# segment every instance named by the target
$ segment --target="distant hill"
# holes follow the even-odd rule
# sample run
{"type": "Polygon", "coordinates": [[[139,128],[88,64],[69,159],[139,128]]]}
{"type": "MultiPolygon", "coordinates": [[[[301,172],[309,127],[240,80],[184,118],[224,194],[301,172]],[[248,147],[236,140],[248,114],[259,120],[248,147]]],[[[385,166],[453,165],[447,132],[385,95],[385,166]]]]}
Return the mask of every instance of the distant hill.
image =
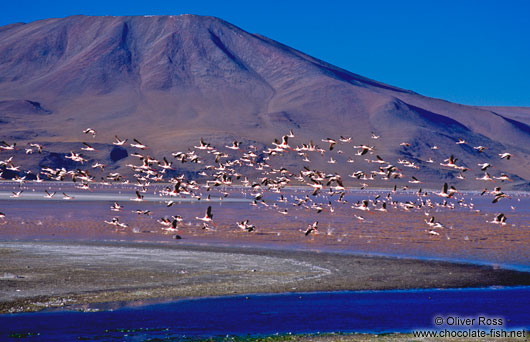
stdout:
{"type": "MultiPolygon", "coordinates": [[[[0,138],[21,147],[31,141],[44,143],[48,152],[18,158],[23,165],[57,166],[63,153],[80,149],[82,140],[101,144],[97,157],[108,162],[114,170],[124,170],[130,160],[110,157],[114,135],[138,139],[150,146],[149,154],[159,157],[197,145],[201,137],[220,148],[236,139],[262,148],[293,129],[297,137],[291,140],[294,145],[314,139],[321,146],[327,146],[319,139],[352,136],[354,144],[376,144],[376,154],[397,165],[399,159],[408,159],[421,167],[415,174],[434,186],[444,180],[465,187],[479,188],[484,184],[474,180],[480,173],[476,164],[485,160],[495,165],[492,174],[504,171],[514,179],[513,188],[530,190],[530,108],[493,108],[459,105],[381,83],[339,68],[258,34],[251,34],[218,18],[189,15],[113,17],[76,16],[0,26],[0,138]],[[457,173],[440,168],[439,163],[453,153],[462,164],[470,168],[466,180],[455,179],[457,173]],[[99,131],[95,139],[81,133],[88,126],[99,131]],[[501,160],[497,154],[508,151],[514,155],[510,161],[501,160]],[[372,131],[381,136],[376,142],[370,138],[372,131]],[[479,154],[472,146],[489,147],[479,154]],[[467,144],[454,144],[461,137],[467,144]],[[426,163],[431,157],[436,163],[426,163]],[[410,146],[399,146],[406,141],[410,146]]],[[[343,177],[362,166],[345,162],[353,148],[348,145],[348,150],[336,155],[337,163],[332,165],[316,158],[312,166],[342,173],[343,177]]],[[[293,154],[286,159],[286,165],[295,171],[305,164],[293,154]]],[[[197,166],[182,165],[181,171],[193,172],[197,166]]],[[[8,153],[0,152],[0,159],[8,153]]]]}

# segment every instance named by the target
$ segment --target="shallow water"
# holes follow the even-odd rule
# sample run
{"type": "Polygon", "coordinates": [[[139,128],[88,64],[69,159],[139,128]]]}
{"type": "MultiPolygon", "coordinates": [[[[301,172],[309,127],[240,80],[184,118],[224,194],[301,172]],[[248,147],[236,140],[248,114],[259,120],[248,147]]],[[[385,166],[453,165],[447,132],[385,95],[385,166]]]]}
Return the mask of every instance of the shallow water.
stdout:
{"type": "MultiPolygon", "coordinates": [[[[335,212],[330,212],[327,202],[328,196],[317,196],[313,200],[323,202],[324,210],[320,213],[302,207],[279,203],[277,208],[272,208],[278,194],[266,194],[265,199],[271,206],[250,207],[248,200],[251,196],[246,189],[231,189],[232,195],[219,201],[220,194],[212,191],[212,201],[178,201],[168,208],[163,200],[169,200],[150,192],[151,201],[141,202],[121,201],[134,197],[135,187],[131,185],[119,187],[99,186],[88,192],[73,188],[71,184],[42,184],[28,186],[20,199],[0,199],[0,210],[7,215],[5,220],[0,220],[0,240],[114,240],[175,242],[172,234],[164,232],[157,219],[180,214],[184,220],[178,232],[182,239],[178,243],[199,243],[272,248],[289,248],[442,260],[492,265],[520,270],[530,270],[530,198],[526,193],[516,194],[495,204],[491,204],[492,196],[470,192],[465,194],[465,203],[474,203],[475,209],[460,205],[454,198],[448,204],[455,204],[454,210],[439,205],[444,200],[436,196],[426,197],[438,205],[432,208],[406,211],[389,207],[388,212],[364,212],[350,208],[352,204],[365,198],[374,200],[377,195],[384,197],[389,191],[348,191],[345,197],[348,203],[332,203],[335,212]],[[215,227],[204,231],[196,217],[201,217],[209,204],[213,207],[215,227]],[[44,189],[53,187],[60,197],[63,190],[77,198],[70,201],[44,199],[44,189]],[[432,215],[447,228],[438,230],[441,236],[432,236],[427,233],[429,228],[425,222],[432,215]],[[497,212],[504,212],[508,218],[508,224],[504,226],[488,223],[497,212]],[[247,219],[256,226],[255,232],[249,233],[238,228],[235,222],[247,219]],[[126,229],[117,229],[104,223],[115,216],[130,226],[126,229]],[[307,225],[319,220],[319,234],[303,235],[307,225]],[[112,199],[117,200],[126,208],[119,212],[111,212],[112,199]],[[151,210],[151,216],[134,214],[135,209],[151,210]],[[278,213],[288,208],[288,216],[278,213]],[[354,214],[366,218],[361,223],[354,214]]],[[[302,198],[311,192],[306,189],[285,189],[284,194],[292,203],[295,197],[302,198]]],[[[414,192],[399,192],[392,195],[393,199],[401,202],[418,200],[414,192]]],[[[10,189],[5,183],[2,189],[6,195],[19,186],[12,184],[10,189]]]]}
{"type": "Polygon", "coordinates": [[[436,290],[409,290],[282,294],[276,295],[255,295],[184,300],[169,303],[123,308],[113,311],[85,312],[60,311],[4,315],[0,316],[0,338],[4,340],[11,336],[31,334],[31,341],[71,341],[80,339],[106,341],[118,340],[127,341],[143,341],[150,338],[179,339],[185,336],[203,337],[256,334],[336,332],[364,332],[371,333],[394,332],[408,332],[420,329],[448,329],[465,330],[469,328],[492,329],[530,329],[530,287],[504,288],[436,290]],[[445,319],[449,317],[474,318],[477,324],[480,317],[503,319],[502,326],[486,325],[434,325],[434,319],[439,316],[445,319]]]}

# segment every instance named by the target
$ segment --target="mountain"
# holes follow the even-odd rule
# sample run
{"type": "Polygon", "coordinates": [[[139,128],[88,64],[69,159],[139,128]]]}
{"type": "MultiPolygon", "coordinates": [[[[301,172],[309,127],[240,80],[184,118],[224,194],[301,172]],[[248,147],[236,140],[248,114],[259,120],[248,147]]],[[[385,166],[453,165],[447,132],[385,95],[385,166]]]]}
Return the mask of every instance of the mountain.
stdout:
{"type": "MultiPolygon", "coordinates": [[[[434,184],[444,180],[467,187],[483,186],[474,180],[478,162],[490,162],[510,175],[515,189],[530,189],[530,108],[493,108],[462,105],[428,97],[366,78],[319,60],[261,35],[249,33],[218,18],[190,15],[111,17],[79,16],[0,26],[0,138],[22,146],[31,141],[43,143],[49,152],[29,156],[20,163],[56,166],[67,162],[60,157],[71,150],[79,150],[81,141],[101,144],[97,157],[108,161],[114,169],[124,170],[128,159],[110,158],[114,135],[137,139],[149,145],[151,154],[161,156],[196,145],[201,137],[221,148],[235,139],[264,147],[293,128],[296,135],[293,144],[314,140],[324,147],[320,139],[329,137],[352,136],[355,144],[376,144],[370,137],[372,131],[381,136],[375,153],[396,164],[400,158],[412,161],[422,167],[416,174],[434,184]],[[458,173],[441,169],[439,163],[453,153],[472,171],[464,182],[454,178],[458,173]],[[99,133],[94,140],[81,132],[89,126],[99,133]],[[514,155],[510,161],[501,160],[497,154],[508,151],[514,155]],[[478,153],[472,146],[488,146],[484,152],[478,153]],[[459,138],[465,139],[467,144],[455,145],[459,138]],[[430,157],[437,161],[433,164],[424,162],[430,157]],[[409,143],[409,147],[400,146],[401,141],[409,143]]],[[[346,163],[344,156],[339,155],[332,169],[324,160],[315,160],[316,166],[341,171],[344,177],[359,166],[346,163]]],[[[292,153],[285,162],[290,168],[300,167],[304,164],[292,153]]],[[[193,170],[192,166],[182,165],[182,170],[193,170]]]]}

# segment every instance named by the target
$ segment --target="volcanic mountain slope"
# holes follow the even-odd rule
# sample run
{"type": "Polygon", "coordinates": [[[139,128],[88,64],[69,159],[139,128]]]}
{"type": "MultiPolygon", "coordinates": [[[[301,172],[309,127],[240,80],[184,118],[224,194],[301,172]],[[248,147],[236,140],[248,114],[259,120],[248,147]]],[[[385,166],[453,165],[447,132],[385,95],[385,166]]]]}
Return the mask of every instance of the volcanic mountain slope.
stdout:
{"type": "MultiPolygon", "coordinates": [[[[114,135],[137,139],[150,145],[149,153],[159,157],[197,145],[200,137],[221,148],[235,139],[263,147],[293,129],[296,135],[291,144],[296,145],[311,139],[325,147],[319,139],[352,136],[354,144],[376,144],[376,154],[395,164],[400,159],[408,159],[421,167],[415,174],[433,183],[446,180],[468,187],[482,186],[474,181],[478,162],[490,162],[513,178],[515,188],[526,189],[530,178],[530,110],[523,108],[494,108],[465,106],[431,98],[365,78],[316,59],[268,38],[247,32],[218,18],[189,15],[174,16],[116,17],[75,16],[0,27],[0,138],[22,146],[31,141],[45,144],[47,153],[20,158],[20,163],[53,166],[66,163],[61,154],[81,148],[81,140],[100,144],[98,157],[109,162],[114,169],[123,170],[129,159],[111,158],[109,153],[114,135]],[[459,158],[459,163],[472,169],[466,180],[455,180],[456,173],[440,169],[439,163],[453,154],[459,158]],[[99,131],[95,139],[81,133],[87,126],[99,131]],[[501,160],[497,154],[508,151],[514,155],[510,161],[501,160]],[[484,152],[478,153],[472,146],[488,146],[484,152]],[[381,136],[376,142],[370,139],[371,131],[381,136]],[[467,144],[455,145],[459,138],[466,140],[467,144]],[[436,163],[425,163],[431,157],[436,163]],[[406,141],[410,146],[399,146],[406,141]]],[[[346,154],[353,151],[352,146],[344,146],[345,154],[334,156],[338,163],[331,165],[315,157],[314,166],[348,174],[361,167],[346,162],[346,154]]],[[[292,152],[285,164],[296,171],[305,164],[292,152]]]]}

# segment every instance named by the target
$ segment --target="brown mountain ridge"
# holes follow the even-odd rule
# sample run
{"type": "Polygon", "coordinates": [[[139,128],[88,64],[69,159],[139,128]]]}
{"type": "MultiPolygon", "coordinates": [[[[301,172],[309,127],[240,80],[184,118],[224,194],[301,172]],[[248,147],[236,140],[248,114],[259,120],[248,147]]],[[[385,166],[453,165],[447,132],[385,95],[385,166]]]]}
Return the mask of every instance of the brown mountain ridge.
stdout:
{"type": "MultiPolygon", "coordinates": [[[[115,17],[76,16],[8,25],[0,28],[0,139],[23,146],[30,141],[42,143],[47,147],[45,154],[16,157],[25,166],[51,164],[58,166],[61,154],[81,148],[81,140],[101,144],[100,153],[93,156],[108,161],[113,169],[124,170],[127,159],[113,160],[110,155],[114,135],[138,139],[150,146],[150,153],[159,157],[197,145],[201,137],[219,148],[235,139],[264,147],[291,130],[295,131],[294,145],[313,140],[324,147],[321,138],[351,136],[355,144],[375,144],[370,138],[372,131],[379,135],[376,153],[395,164],[400,159],[411,160],[422,168],[414,173],[434,185],[443,180],[473,188],[483,187],[476,179],[478,162],[491,162],[500,171],[508,173],[514,181],[513,189],[529,189],[530,171],[530,109],[522,108],[466,106],[428,97],[372,80],[339,68],[265,37],[247,32],[218,18],[192,15],[115,17]],[[465,181],[455,180],[455,172],[441,169],[438,163],[453,154],[472,170],[465,181]],[[95,140],[81,133],[88,126],[99,131],[95,140]],[[497,154],[508,151],[514,155],[511,161],[501,160],[497,154]],[[472,146],[488,146],[484,153],[478,153],[472,146]],[[455,145],[459,138],[466,140],[467,144],[455,145]],[[431,164],[424,162],[431,157],[437,162],[431,164]],[[409,142],[409,147],[400,146],[400,142],[409,142]],[[49,153],[56,153],[58,157],[50,158],[49,153]]],[[[338,155],[332,168],[322,160],[315,159],[315,166],[342,173],[344,177],[361,166],[346,163],[346,155],[354,149],[344,146],[345,156],[338,155]]],[[[293,171],[305,164],[292,153],[285,162],[293,171]]],[[[192,172],[195,166],[181,165],[178,171],[192,172]]]]}

